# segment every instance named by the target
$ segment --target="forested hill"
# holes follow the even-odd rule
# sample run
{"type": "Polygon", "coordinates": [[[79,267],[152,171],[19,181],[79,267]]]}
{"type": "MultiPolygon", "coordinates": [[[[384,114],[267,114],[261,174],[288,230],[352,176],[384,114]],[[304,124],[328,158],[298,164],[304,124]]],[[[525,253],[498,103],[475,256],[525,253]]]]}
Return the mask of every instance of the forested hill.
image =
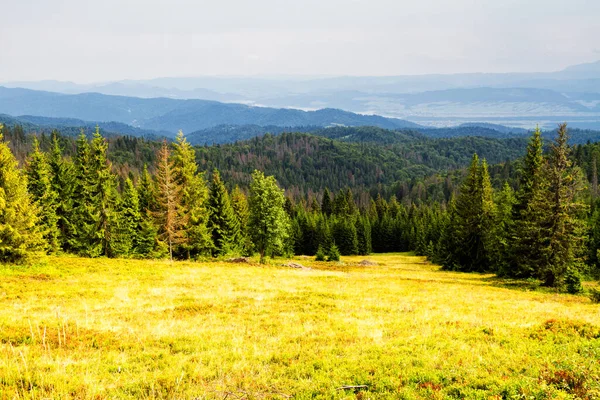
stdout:
{"type": "MultiPolygon", "coordinates": [[[[382,186],[389,186],[398,182],[405,182],[410,186],[432,175],[466,167],[475,152],[493,164],[515,159],[524,154],[527,138],[497,139],[471,137],[432,139],[417,133],[399,133],[391,131],[364,128],[355,130],[351,137],[346,136],[333,139],[302,133],[283,133],[279,135],[267,135],[231,144],[208,146],[196,146],[196,158],[201,170],[210,171],[215,168],[220,170],[225,180],[231,185],[247,186],[252,170],[258,169],[275,176],[282,187],[304,193],[308,191],[320,192],[326,187],[333,191],[348,187],[367,190],[382,186]],[[393,140],[386,136],[393,135],[393,140]]],[[[119,175],[138,174],[144,164],[154,165],[156,151],[160,146],[160,141],[127,136],[109,138],[109,158],[119,175]]],[[[30,147],[32,138],[19,129],[6,127],[5,136],[18,159],[23,162],[30,147]]],[[[61,142],[66,155],[74,155],[75,138],[62,136],[61,142]]],[[[38,137],[43,150],[50,146],[50,136],[45,134],[38,137]]],[[[343,130],[327,130],[334,137],[343,130]]]]}
{"type": "Polygon", "coordinates": [[[368,143],[349,143],[306,134],[284,134],[277,136],[267,135],[244,142],[218,146],[202,147],[197,150],[197,157],[202,169],[219,168],[226,180],[246,185],[250,172],[256,168],[276,177],[279,183],[286,188],[297,186],[302,192],[310,189],[318,191],[326,187],[336,190],[348,186],[365,188],[425,177],[437,172],[465,167],[469,162],[472,154],[476,152],[493,164],[520,157],[524,152],[527,139],[509,139],[503,140],[472,137],[441,139],[416,138],[407,142],[388,145],[380,145],[368,143]]]}

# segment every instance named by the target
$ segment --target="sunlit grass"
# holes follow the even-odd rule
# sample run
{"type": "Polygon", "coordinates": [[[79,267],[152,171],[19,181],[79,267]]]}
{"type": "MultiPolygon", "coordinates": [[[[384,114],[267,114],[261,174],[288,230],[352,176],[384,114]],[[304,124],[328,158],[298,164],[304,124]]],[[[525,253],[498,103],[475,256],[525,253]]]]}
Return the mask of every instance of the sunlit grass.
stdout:
{"type": "Polygon", "coordinates": [[[402,254],[366,256],[378,266],[358,266],[365,257],[343,257],[343,263],[316,263],[307,257],[294,260],[312,269],[296,269],[279,266],[277,260],[267,266],[213,262],[204,263],[91,259],[64,257],[49,258],[45,264],[29,268],[0,267],[0,398],[158,398],[205,399],[318,398],[491,399],[600,398],[600,308],[585,297],[535,291],[496,279],[491,275],[444,272],[419,257],[402,254]],[[367,386],[355,389],[337,390],[343,386],[367,386]]]}

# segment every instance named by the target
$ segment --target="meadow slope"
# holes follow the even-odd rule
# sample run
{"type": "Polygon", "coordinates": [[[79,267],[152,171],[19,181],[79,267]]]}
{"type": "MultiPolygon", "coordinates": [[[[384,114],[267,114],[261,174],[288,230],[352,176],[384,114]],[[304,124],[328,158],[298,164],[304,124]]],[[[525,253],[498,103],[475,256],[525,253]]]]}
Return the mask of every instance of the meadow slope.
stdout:
{"type": "Polygon", "coordinates": [[[491,275],[445,272],[421,259],[404,253],[368,256],[378,266],[362,266],[357,263],[365,257],[343,257],[343,264],[317,263],[298,257],[297,261],[313,269],[292,269],[274,264],[266,266],[210,262],[202,263],[49,257],[43,264],[33,267],[0,267],[0,399],[27,398],[50,398],[309,399],[367,398],[380,399],[551,399],[600,399],[600,307],[584,297],[532,290],[526,283],[502,281],[491,275]],[[339,389],[344,386],[363,386],[367,388],[339,389]]]}

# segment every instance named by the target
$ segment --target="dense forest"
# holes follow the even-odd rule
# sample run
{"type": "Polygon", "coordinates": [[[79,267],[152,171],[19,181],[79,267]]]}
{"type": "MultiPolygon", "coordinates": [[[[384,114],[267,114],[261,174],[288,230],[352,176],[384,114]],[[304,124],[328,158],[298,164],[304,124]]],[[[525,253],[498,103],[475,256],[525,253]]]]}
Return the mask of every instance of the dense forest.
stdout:
{"type": "Polygon", "coordinates": [[[536,278],[550,286],[579,292],[581,277],[598,275],[600,240],[600,209],[596,204],[598,196],[597,162],[600,144],[569,146],[566,126],[561,125],[553,142],[546,146],[539,129],[527,141],[520,138],[496,139],[473,137],[430,139],[416,133],[395,133],[393,138],[377,127],[329,131],[334,139],[300,133],[263,136],[235,144],[193,147],[181,132],[173,143],[125,136],[105,139],[97,128],[90,139],[83,130],[76,140],[58,133],[29,136],[18,126],[6,129],[0,144],[1,261],[13,263],[24,262],[35,252],[70,253],[91,257],[186,258],[219,257],[259,252],[261,257],[294,254],[314,255],[319,259],[338,260],[340,255],[412,250],[451,270],[487,272],[518,278],[536,278]]]}

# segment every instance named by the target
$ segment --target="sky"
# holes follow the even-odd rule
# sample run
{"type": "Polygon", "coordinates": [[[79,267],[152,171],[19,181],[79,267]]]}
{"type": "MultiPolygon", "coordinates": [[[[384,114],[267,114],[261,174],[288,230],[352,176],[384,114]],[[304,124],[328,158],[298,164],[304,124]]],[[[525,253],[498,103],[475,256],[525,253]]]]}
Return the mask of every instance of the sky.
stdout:
{"type": "Polygon", "coordinates": [[[233,75],[290,75],[323,76],[356,75],[366,76],[474,72],[535,72],[560,70],[566,66],[600,60],[600,0],[236,0],[0,0],[0,82],[54,79],[84,83],[129,79],[147,79],[170,76],[233,75]]]}

